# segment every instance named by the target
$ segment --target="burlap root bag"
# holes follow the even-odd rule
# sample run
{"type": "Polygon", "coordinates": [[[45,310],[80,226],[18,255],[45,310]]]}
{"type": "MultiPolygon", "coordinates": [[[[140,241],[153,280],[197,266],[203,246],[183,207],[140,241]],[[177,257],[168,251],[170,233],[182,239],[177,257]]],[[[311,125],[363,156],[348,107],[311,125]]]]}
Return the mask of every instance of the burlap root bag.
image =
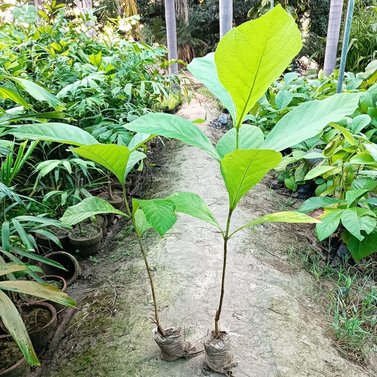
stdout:
{"type": "Polygon", "coordinates": [[[173,361],[183,357],[184,358],[188,358],[192,357],[196,355],[195,349],[190,343],[185,341],[181,328],[172,328],[165,329],[165,336],[162,336],[155,328],[153,331],[154,339],[161,351],[161,359],[168,361],[173,361]]]}
{"type": "Polygon", "coordinates": [[[230,370],[233,367],[237,365],[237,363],[235,360],[231,351],[231,346],[229,337],[228,332],[222,331],[219,337],[216,338],[213,331],[204,344],[205,354],[205,363],[208,368],[213,371],[226,375],[231,375],[230,370]]]}

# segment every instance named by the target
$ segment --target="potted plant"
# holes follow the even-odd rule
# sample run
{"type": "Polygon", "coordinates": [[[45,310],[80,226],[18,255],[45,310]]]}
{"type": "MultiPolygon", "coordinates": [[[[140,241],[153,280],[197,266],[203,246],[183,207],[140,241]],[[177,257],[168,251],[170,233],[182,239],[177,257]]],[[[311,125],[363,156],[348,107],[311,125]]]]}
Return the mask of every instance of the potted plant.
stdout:
{"type": "Polygon", "coordinates": [[[82,257],[86,257],[95,254],[99,251],[101,245],[101,241],[103,237],[103,232],[101,228],[91,222],[81,222],[76,225],[73,230],[69,232],[69,240],[72,246],[73,250],[77,252],[82,257]]]}
{"type": "Polygon", "coordinates": [[[298,212],[284,212],[274,213],[253,219],[237,229],[232,229],[232,216],[240,200],[272,169],[276,168],[282,160],[281,151],[316,135],[331,122],[351,113],[358,107],[359,94],[343,94],[335,95],[324,100],[304,103],[283,117],[265,139],[261,129],[243,123],[247,115],[271,84],[278,78],[301,48],[301,38],[300,33],[291,16],[279,5],[259,19],[248,22],[229,31],[220,42],[215,53],[194,60],[188,67],[192,74],[212,92],[228,110],[232,118],[234,127],[224,135],[214,147],[208,137],[190,122],[182,118],[166,114],[147,114],[125,126],[128,130],[174,138],[202,149],[218,162],[229,200],[229,208],[224,227],[218,226],[212,215],[187,202],[176,206],[176,211],[200,218],[217,227],[223,239],[223,256],[221,286],[218,306],[215,314],[213,330],[205,343],[206,365],[213,371],[224,373],[234,365],[234,358],[231,351],[228,334],[221,329],[220,322],[225,291],[227,260],[229,240],[238,232],[244,229],[268,222],[315,223],[319,221],[308,216],[304,217],[298,212]]]}
{"type": "MultiPolygon", "coordinates": [[[[15,280],[14,273],[26,273],[30,267],[24,264],[6,263],[0,257],[0,318],[4,326],[16,343],[27,363],[34,366],[40,365],[38,358],[34,349],[21,315],[18,309],[14,298],[16,294],[23,294],[37,297],[55,302],[66,306],[73,307],[77,304],[66,294],[55,287],[51,285],[27,280],[15,280]]],[[[23,369],[23,362],[17,356],[14,360],[14,367],[9,365],[9,361],[5,365],[1,363],[5,359],[0,360],[0,375],[9,376],[13,374],[3,374],[10,369],[9,373],[13,373],[13,369],[20,363],[23,369]]],[[[6,348],[6,352],[14,352],[14,343],[7,338],[4,338],[1,346],[6,348]]]]}

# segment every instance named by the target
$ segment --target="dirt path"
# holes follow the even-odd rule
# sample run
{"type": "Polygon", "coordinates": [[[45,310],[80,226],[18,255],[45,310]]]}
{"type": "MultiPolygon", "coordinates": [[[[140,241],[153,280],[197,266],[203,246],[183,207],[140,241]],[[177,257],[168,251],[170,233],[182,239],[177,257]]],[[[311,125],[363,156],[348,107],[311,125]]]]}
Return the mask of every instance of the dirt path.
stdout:
{"type": "MultiPolygon", "coordinates": [[[[231,242],[224,311],[222,321],[223,329],[230,331],[234,352],[240,363],[234,370],[235,377],[324,377],[363,377],[377,375],[340,357],[327,333],[326,311],[318,305],[316,285],[308,274],[293,268],[287,261],[287,250],[308,247],[305,238],[308,227],[280,225],[262,225],[257,232],[244,232],[231,242]]],[[[112,246],[103,251],[87,275],[74,290],[81,293],[80,310],[76,315],[58,351],[43,377],[188,377],[203,376],[201,369],[203,357],[169,363],[160,360],[157,348],[151,336],[152,325],[148,315],[152,310],[143,264],[128,229],[124,228],[115,237],[112,246]]],[[[222,251],[221,238],[202,222],[186,217],[181,217],[171,232],[162,240],[152,237],[147,240],[149,257],[154,267],[163,324],[183,326],[188,339],[199,344],[213,325],[213,319],[218,300],[222,251]]],[[[224,222],[227,214],[227,197],[221,182],[218,164],[200,150],[172,142],[163,153],[160,171],[154,177],[155,189],[148,196],[162,196],[177,191],[193,191],[203,196],[217,217],[224,222]]],[[[234,216],[234,226],[260,214],[284,209],[286,198],[278,196],[261,183],[244,201],[234,216]]],[[[180,111],[181,115],[193,119],[209,117],[208,107],[194,101],[180,111]]],[[[214,132],[204,125],[205,132],[214,132]]]]}

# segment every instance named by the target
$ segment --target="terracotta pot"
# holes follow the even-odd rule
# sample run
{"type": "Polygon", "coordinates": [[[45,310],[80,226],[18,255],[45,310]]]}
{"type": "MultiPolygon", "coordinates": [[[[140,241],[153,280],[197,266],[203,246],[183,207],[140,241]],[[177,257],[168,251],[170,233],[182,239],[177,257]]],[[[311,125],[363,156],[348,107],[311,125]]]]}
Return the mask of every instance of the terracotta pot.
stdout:
{"type": "Polygon", "coordinates": [[[123,199],[120,193],[114,193],[111,199],[108,193],[109,192],[103,192],[98,195],[98,196],[103,199],[107,201],[109,203],[114,207],[118,209],[121,209],[123,205],[123,199]]]}
{"type": "MultiPolygon", "coordinates": [[[[6,369],[0,370],[0,377],[23,377],[27,376],[30,370],[30,368],[27,362],[20,352],[20,358],[15,364],[10,367],[6,369]]],[[[9,335],[0,335],[0,343],[6,342],[7,340],[11,344],[12,340],[15,343],[11,336],[9,335]]]]}
{"type": "Polygon", "coordinates": [[[57,275],[65,279],[67,285],[69,285],[76,281],[81,273],[81,269],[79,263],[75,257],[69,253],[62,251],[57,251],[46,254],[45,257],[60,263],[66,270],[63,270],[56,267],[45,264],[40,265],[45,275],[57,275]]]}
{"type": "Polygon", "coordinates": [[[21,315],[24,319],[25,324],[28,329],[28,323],[26,317],[26,313],[29,313],[37,309],[42,309],[48,312],[49,316],[48,323],[42,324],[40,328],[34,330],[28,331],[31,340],[35,350],[38,355],[45,349],[52,337],[54,333],[57,323],[57,313],[55,308],[50,304],[46,302],[38,302],[31,302],[25,303],[20,305],[21,315]]]}
{"type": "Polygon", "coordinates": [[[75,250],[78,251],[80,257],[86,257],[95,254],[99,251],[101,245],[101,241],[103,236],[102,229],[97,226],[90,224],[95,230],[96,228],[96,233],[91,236],[83,236],[77,235],[77,229],[69,233],[69,238],[70,242],[75,250]]]}

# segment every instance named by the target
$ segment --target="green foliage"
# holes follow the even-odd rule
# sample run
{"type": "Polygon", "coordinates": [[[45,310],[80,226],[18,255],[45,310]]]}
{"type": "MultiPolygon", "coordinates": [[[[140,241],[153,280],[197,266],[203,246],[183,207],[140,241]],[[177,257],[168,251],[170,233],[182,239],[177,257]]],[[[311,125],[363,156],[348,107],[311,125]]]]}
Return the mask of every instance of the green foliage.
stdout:
{"type": "Polygon", "coordinates": [[[65,293],[51,285],[23,280],[8,280],[6,277],[14,272],[26,271],[27,266],[20,264],[3,263],[0,259],[0,275],[3,279],[0,282],[0,317],[5,327],[16,342],[29,364],[34,365],[40,365],[23,321],[15,305],[5,292],[11,292],[20,293],[52,301],[67,306],[74,307],[77,303],[65,293]]]}
{"type": "Polygon", "coordinates": [[[268,88],[283,72],[291,61],[298,53],[302,46],[300,33],[294,21],[281,7],[278,6],[257,20],[247,22],[236,28],[229,31],[219,43],[215,53],[215,61],[219,80],[230,95],[234,104],[236,117],[233,121],[236,128],[241,126],[245,117],[251,109],[268,88]],[[242,51],[239,55],[233,54],[233,50],[242,51]],[[248,66],[254,69],[244,69],[248,66]],[[253,46],[252,50],[248,46],[253,46]]]}

